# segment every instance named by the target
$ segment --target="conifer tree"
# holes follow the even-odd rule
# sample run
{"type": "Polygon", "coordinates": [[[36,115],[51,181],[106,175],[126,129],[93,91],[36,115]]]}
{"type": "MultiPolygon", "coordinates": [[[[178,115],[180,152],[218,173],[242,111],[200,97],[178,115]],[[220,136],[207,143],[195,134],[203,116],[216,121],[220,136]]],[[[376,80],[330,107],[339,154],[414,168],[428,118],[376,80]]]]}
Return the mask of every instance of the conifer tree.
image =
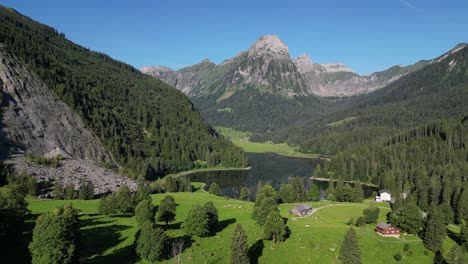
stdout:
{"type": "Polygon", "coordinates": [[[344,238],[343,243],[340,250],[339,257],[343,264],[358,264],[362,263],[360,249],[357,236],[355,230],[351,227],[346,234],[344,238]]]}
{"type": "Polygon", "coordinates": [[[216,227],[218,223],[218,213],[217,209],[211,201],[209,201],[204,204],[203,208],[205,211],[207,215],[208,219],[208,223],[210,231],[213,231],[216,227]]]}
{"type": "Polygon", "coordinates": [[[237,224],[236,228],[233,235],[231,245],[231,264],[249,264],[250,262],[248,255],[248,251],[247,238],[246,234],[243,228],[240,224],[237,224]]]}
{"type": "Polygon", "coordinates": [[[141,200],[135,209],[135,214],[136,220],[138,224],[140,227],[147,221],[151,222],[152,224],[154,221],[154,208],[150,200],[141,200]]]}
{"type": "Polygon", "coordinates": [[[424,231],[424,238],[423,236],[424,245],[429,249],[434,252],[441,251],[442,253],[443,248],[442,244],[444,239],[447,235],[446,226],[444,222],[444,217],[441,212],[437,207],[433,205],[429,209],[428,216],[427,214],[427,219],[424,231]]]}
{"type": "Polygon", "coordinates": [[[274,210],[270,212],[266,218],[264,226],[264,239],[272,239],[274,243],[275,242],[280,242],[285,240],[286,232],[286,224],[285,226],[284,220],[280,215],[278,210],[274,210]]]}
{"type": "Polygon", "coordinates": [[[136,243],[136,252],[141,258],[149,261],[154,262],[161,260],[163,256],[164,251],[164,247],[167,241],[168,237],[162,229],[155,227],[151,221],[147,221],[143,223],[141,228],[140,235],[136,243]]]}
{"type": "Polygon", "coordinates": [[[320,191],[318,186],[314,184],[312,185],[311,185],[308,191],[307,195],[309,200],[312,201],[319,201],[320,199],[320,191]]]}
{"type": "Polygon", "coordinates": [[[209,222],[208,216],[204,208],[200,205],[194,205],[189,212],[182,226],[185,231],[186,235],[193,235],[197,236],[202,237],[209,235],[209,227],[208,220],[209,222]]]}

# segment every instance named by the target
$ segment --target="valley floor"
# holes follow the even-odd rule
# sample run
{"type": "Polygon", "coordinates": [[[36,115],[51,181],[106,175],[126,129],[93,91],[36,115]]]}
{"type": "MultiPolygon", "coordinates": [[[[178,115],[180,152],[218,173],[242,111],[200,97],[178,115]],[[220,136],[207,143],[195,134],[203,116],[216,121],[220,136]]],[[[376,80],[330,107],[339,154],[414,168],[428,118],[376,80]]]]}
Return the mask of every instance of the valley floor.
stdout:
{"type": "MultiPolygon", "coordinates": [[[[186,248],[181,257],[183,263],[229,263],[231,237],[236,224],[242,224],[247,233],[251,254],[260,263],[340,263],[338,259],[339,251],[345,232],[350,228],[345,223],[351,218],[355,219],[362,214],[362,210],[368,206],[370,202],[358,203],[337,203],[319,202],[309,203],[315,208],[319,208],[311,216],[299,218],[287,213],[295,204],[281,204],[280,209],[282,216],[288,219],[287,224],[291,231],[291,235],[285,242],[274,245],[269,241],[262,241],[262,229],[250,218],[253,203],[223,198],[198,191],[194,193],[171,193],[177,204],[177,218],[175,222],[164,227],[172,238],[183,240],[186,248]],[[218,209],[220,220],[219,230],[214,236],[203,238],[185,236],[180,226],[192,205],[204,203],[211,200],[218,209]]],[[[83,212],[80,217],[82,238],[81,263],[147,263],[134,256],[134,237],[138,230],[134,217],[113,217],[97,215],[99,200],[78,201],[46,200],[33,199],[28,201],[31,212],[36,215],[50,210],[58,206],[69,203],[83,212]]],[[[400,239],[379,237],[374,231],[374,225],[368,225],[363,228],[356,228],[363,259],[363,263],[397,263],[392,256],[400,252],[403,256],[402,263],[432,263],[433,253],[425,249],[420,239],[415,236],[405,236],[400,239]],[[403,249],[406,243],[410,244],[410,251],[404,253],[403,249]]],[[[23,247],[8,251],[2,254],[2,259],[9,263],[23,263],[27,261],[26,251],[34,221],[30,219],[25,226],[25,232],[22,238],[23,247]]],[[[449,233],[451,238],[447,237],[443,243],[447,254],[455,242],[451,239],[457,235],[458,229],[449,227],[449,233]]],[[[378,204],[380,211],[379,221],[385,221],[385,214],[391,210],[387,204],[378,204]]],[[[152,194],[153,203],[157,206],[167,194],[152,194]]],[[[173,263],[175,259],[166,259],[164,263],[173,263]]],[[[196,182],[197,188],[202,184],[196,182]]]]}

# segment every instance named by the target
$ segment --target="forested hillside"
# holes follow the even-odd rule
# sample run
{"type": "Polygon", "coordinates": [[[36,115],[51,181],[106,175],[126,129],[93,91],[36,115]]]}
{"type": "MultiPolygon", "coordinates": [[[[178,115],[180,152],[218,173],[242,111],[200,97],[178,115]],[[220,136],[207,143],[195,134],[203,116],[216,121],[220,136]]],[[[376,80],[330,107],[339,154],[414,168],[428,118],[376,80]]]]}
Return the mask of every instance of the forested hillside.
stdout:
{"type": "Polygon", "coordinates": [[[466,183],[468,179],[468,117],[461,121],[452,121],[436,122],[413,129],[393,137],[384,144],[377,144],[357,146],[349,149],[336,155],[332,160],[329,168],[335,179],[346,180],[355,180],[374,183],[385,189],[390,190],[394,193],[405,193],[410,194],[409,199],[415,202],[423,210],[427,210],[430,204],[439,205],[444,211],[445,215],[451,218],[450,220],[462,220],[463,209],[459,208],[467,206],[465,197],[464,203],[460,203],[462,195],[468,195],[468,187],[466,183]]]}
{"type": "Polygon", "coordinates": [[[251,141],[262,141],[271,140],[275,142],[287,142],[292,145],[300,146],[301,151],[332,155],[350,147],[371,143],[383,142],[394,134],[437,119],[455,118],[462,119],[468,110],[468,45],[462,44],[442,56],[431,61],[427,66],[407,75],[385,87],[375,92],[352,99],[357,101],[357,106],[293,127],[274,133],[252,136],[251,141]]]}
{"type": "Polygon", "coordinates": [[[221,137],[207,124],[188,99],[182,93],[158,80],[142,74],[131,66],[115,60],[104,54],[94,52],[73,43],[55,29],[36,22],[6,7],[0,7],[0,43],[11,52],[20,58],[26,67],[40,77],[56,95],[78,113],[95,134],[99,137],[125,172],[136,178],[152,178],[169,173],[193,168],[197,160],[206,161],[208,165],[245,166],[247,162],[242,150],[221,137]]]}

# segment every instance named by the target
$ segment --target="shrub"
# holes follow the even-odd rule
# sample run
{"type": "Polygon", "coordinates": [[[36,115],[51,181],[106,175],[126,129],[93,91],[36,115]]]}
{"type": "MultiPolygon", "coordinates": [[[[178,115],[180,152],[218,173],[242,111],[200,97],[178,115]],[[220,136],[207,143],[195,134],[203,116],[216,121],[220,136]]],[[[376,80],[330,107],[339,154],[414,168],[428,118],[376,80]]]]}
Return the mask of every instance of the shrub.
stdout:
{"type": "Polygon", "coordinates": [[[136,249],[137,254],[143,259],[147,260],[151,262],[155,262],[161,260],[163,256],[164,251],[164,247],[167,242],[168,238],[164,231],[161,229],[153,226],[153,223],[148,221],[144,222],[140,231],[140,235],[135,243],[137,244],[136,249]]]}
{"type": "Polygon", "coordinates": [[[394,259],[399,262],[400,261],[402,260],[402,255],[399,253],[398,253],[394,255],[394,259]]]}

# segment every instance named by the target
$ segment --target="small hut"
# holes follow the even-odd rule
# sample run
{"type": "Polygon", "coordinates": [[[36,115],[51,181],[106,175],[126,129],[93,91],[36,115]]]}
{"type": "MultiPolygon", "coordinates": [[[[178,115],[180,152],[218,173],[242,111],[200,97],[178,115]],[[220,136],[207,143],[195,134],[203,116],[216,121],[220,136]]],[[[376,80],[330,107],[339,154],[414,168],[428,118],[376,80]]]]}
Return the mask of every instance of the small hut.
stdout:
{"type": "Polygon", "coordinates": [[[310,205],[306,204],[300,204],[296,206],[293,209],[289,210],[289,213],[294,214],[300,216],[304,216],[310,214],[312,211],[312,207],[310,205]]]}

